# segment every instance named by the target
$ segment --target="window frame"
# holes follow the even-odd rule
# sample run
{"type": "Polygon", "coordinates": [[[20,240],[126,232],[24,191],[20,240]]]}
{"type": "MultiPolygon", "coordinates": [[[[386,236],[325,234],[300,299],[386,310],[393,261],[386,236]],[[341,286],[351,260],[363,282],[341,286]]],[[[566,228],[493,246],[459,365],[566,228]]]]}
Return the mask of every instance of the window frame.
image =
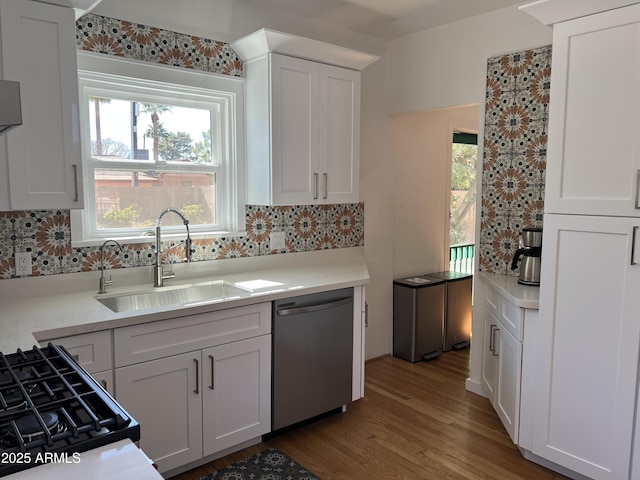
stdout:
{"type": "MultiPolygon", "coordinates": [[[[212,122],[212,128],[222,128],[221,160],[219,165],[189,165],[188,171],[216,174],[216,226],[207,228],[190,225],[193,236],[231,235],[243,235],[245,228],[245,173],[246,169],[244,131],[244,78],[205,72],[88,52],[78,51],[78,64],[80,115],[78,120],[80,124],[85,205],[84,209],[71,212],[72,243],[74,247],[101,245],[107,238],[133,242],[150,242],[154,239],[140,229],[130,231],[102,229],[98,233],[95,227],[95,193],[94,170],[98,168],[124,169],[149,168],[149,162],[130,160],[125,161],[93,160],[91,156],[89,97],[104,95],[110,91],[118,93],[119,98],[147,101],[162,104],[168,101],[177,106],[194,106],[193,102],[220,104],[219,124],[212,122]],[[210,100],[211,95],[217,98],[215,102],[210,100]],[[160,97],[155,92],[162,92],[160,97]]],[[[183,235],[183,227],[172,227],[166,226],[167,238],[172,234],[183,235]]],[[[163,171],[186,171],[179,165],[165,165],[163,171]]]]}

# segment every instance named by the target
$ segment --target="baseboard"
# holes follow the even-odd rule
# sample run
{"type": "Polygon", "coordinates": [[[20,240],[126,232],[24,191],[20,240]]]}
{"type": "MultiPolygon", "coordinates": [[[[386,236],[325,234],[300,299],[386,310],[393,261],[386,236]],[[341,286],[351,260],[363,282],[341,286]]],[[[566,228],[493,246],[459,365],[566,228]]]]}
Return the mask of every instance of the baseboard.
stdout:
{"type": "Polygon", "coordinates": [[[550,461],[538,456],[534,454],[528,450],[518,447],[523,457],[528,460],[532,462],[554,471],[574,480],[591,480],[590,478],[580,474],[560,465],[554,463],[550,461]]]}
{"type": "Polygon", "coordinates": [[[465,382],[465,386],[466,390],[484,397],[487,398],[487,395],[482,388],[481,384],[477,381],[474,380],[470,378],[467,378],[465,382]]]}

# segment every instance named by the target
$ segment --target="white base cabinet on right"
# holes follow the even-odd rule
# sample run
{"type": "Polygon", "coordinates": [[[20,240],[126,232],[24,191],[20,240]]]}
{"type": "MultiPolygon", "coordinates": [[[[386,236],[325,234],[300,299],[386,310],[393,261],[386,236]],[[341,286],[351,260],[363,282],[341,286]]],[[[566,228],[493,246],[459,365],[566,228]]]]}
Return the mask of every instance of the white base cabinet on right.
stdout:
{"type": "Polygon", "coordinates": [[[477,288],[481,288],[485,304],[480,306],[481,314],[484,318],[484,338],[482,376],[481,382],[483,390],[489,399],[510,437],[515,444],[519,443],[522,372],[522,365],[525,321],[535,310],[521,308],[511,302],[485,281],[476,282],[477,288]]]}
{"type": "MultiPolygon", "coordinates": [[[[541,274],[540,315],[537,336],[537,356],[532,447],[535,455],[596,480],[615,480],[640,477],[630,475],[638,380],[638,362],[640,350],[640,282],[640,251],[634,243],[640,220],[636,218],[563,215],[547,215],[544,219],[543,266],[541,274]]],[[[636,429],[636,443],[639,439],[640,429],[636,429]]]]}

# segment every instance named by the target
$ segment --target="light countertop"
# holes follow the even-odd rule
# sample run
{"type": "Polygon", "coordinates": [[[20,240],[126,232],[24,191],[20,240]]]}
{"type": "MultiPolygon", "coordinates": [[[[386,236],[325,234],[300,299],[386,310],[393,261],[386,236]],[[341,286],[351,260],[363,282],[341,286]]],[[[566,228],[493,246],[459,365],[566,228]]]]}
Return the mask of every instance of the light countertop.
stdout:
{"type": "MultiPolygon", "coordinates": [[[[222,280],[231,284],[256,280],[263,280],[277,285],[248,290],[226,301],[215,303],[198,303],[191,306],[165,306],[136,311],[115,313],[96,300],[100,274],[95,272],[5,280],[0,282],[0,351],[9,354],[18,348],[29,349],[41,341],[130,325],[252,304],[322,291],[366,284],[370,280],[362,247],[214,261],[175,265],[176,278],[166,282],[167,288],[178,284],[222,280]]],[[[107,270],[107,276],[113,274],[114,285],[108,288],[108,295],[153,289],[151,281],[152,267],[107,270]]]]}
{"type": "Polygon", "coordinates": [[[60,480],[80,479],[105,480],[162,480],[162,477],[149,462],[148,457],[135,445],[129,440],[123,440],[81,453],[75,457],[71,453],[67,458],[62,457],[55,461],[6,476],[5,480],[31,480],[35,479],[60,480]]]}
{"type": "Polygon", "coordinates": [[[533,309],[537,310],[539,307],[539,287],[534,286],[522,285],[517,282],[518,278],[514,276],[494,274],[484,272],[480,272],[478,276],[499,291],[509,302],[514,304],[519,307],[529,309],[533,309]]]}

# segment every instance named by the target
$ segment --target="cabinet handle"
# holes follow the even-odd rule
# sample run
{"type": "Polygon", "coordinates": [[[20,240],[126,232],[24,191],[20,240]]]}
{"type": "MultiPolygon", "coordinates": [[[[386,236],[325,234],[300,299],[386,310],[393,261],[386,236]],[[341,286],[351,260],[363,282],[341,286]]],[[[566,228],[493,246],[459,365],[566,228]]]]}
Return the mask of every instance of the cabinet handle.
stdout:
{"type": "Polygon", "coordinates": [[[640,169],[637,170],[636,181],[635,202],[635,209],[640,209],[640,201],[639,197],[640,191],[640,169]]]}
{"type": "Polygon", "coordinates": [[[327,173],[323,173],[323,199],[327,199],[328,195],[328,175],[327,173]]]}
{"type": "Polygon", "coordinates": [[[197,359],[193,359],[196,365],[196,386],[194,392],[196,395],[199,394],[199,375],[200,377],[199,370],[199,362],[197,359]]]}
{"type": "MultiPolygon", "coordinates": [[[[493,355],[499,357],[499,352],[497,351],[495,339],[493,342],[494,350],[492,351],[493,355]]],[[[496,331],[499,335],[500,329],[496,327],[493,332],[494,337],[495,335],[496,331]]]]}
{"type": "Polygon", "coordinates": [[[318,174],[316,173],[314,173],[314,194],[313,198],[316,199],[318,199],[318,174]]]}
{"type": "Polygon", "coordinates": [[[210,360],[211,364],[211,382],[209,388],[209,389],[214,390],[215,386],[215,382],[214,371],[215,361],[213,356],[211,355],[209,355],[210,360]]]}
{"type": "Polygon", "coordinates": [[[102,385],[105,390],[107,390],[108,389],[108,385],[106,380],[104,379],[102,379],[101,382],[102,385]]]}
{"type": "Polygon", "coordinates": [[[77,165],[78,164],[72,164],[73,171],[74,177],[74,187],[75,195],[73,201],[78,203],[79,199],[78,178],[77,165]]]}
{"type": "Polygon", "coordinates": [[[494,330],[495,330],[497,326],[495,325],[491,325],[490,329],[489,348],[489,349],[492,353],[495,352],[494,339],[494,330]]]}
{"type": "Polygon", "coordinates": [[[638,226],[634,226],[632,232],[632,237],[631,254],[630,265],[637,265],[637,263],[635,260],[635,248],[637,236],[638,226]]]}

